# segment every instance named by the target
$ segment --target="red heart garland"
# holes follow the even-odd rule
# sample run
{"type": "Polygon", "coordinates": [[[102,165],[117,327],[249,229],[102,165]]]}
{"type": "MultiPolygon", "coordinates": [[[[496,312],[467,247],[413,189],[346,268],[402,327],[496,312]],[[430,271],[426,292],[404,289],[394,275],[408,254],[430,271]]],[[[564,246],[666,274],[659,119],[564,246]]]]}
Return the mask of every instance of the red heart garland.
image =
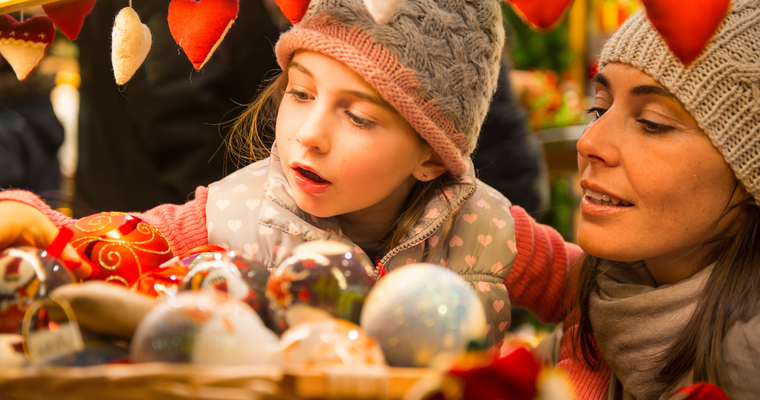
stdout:
{"type": "Polygon", "coordinates": [[[288,19],[292,24],[298,23],[302,19],[305,14],[307,10],[311,0],[275,0],[282,12],[288,19]]]}
{"type": "Polygon", "coordinates": [[[23,22],[18,22],[8,14],[0,15],[0,52],[16,73],[18,80],[24,80],[33,72],[52,44],[55,34],[55,28],[53,22],[46,16],[41,15],[33,17],[23,22]]]}
{"type": "Polygon", "coordinates": [[[92,10],[95,4],[96,0],[67,0],[42,5],[43,10],[59,29],[71,40],[76,39],[82,27],[85,18],[92,10]]]}
{"type": "Polygon", "coordinates": [[[573,0],[507,0],[516,12],[522,19],[530,24],[534,28],[541,30],[547,30],[555,26],[565,12],[569,7],[573,0]]]}
{"type": "Polygon", "coordinates": [[[715,32],[728,11],[730,0],[642,0],[648,17],[672,52],[687,66],[699,55],[715,32]]]}
{"type": "Polygon", "coordinates": [[[174,39],[185,52],[197,71],[205,64],[219,45],[237,17],[239,9],[238,0],[172,0],[169,6],[168,17],[169,28],[174,39]]]}

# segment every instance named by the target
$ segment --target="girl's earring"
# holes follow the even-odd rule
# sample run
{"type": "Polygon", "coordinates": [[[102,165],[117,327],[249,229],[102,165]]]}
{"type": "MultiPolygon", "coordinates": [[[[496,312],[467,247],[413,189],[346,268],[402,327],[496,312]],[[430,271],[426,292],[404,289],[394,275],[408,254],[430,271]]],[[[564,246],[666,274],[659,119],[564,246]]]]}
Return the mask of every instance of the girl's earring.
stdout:
{"type": "Polygon", "coordinates": [[[426,180],[428,177],[428,173],[424,172],[423,172],[421,176],[423,180],[426,180]]]}

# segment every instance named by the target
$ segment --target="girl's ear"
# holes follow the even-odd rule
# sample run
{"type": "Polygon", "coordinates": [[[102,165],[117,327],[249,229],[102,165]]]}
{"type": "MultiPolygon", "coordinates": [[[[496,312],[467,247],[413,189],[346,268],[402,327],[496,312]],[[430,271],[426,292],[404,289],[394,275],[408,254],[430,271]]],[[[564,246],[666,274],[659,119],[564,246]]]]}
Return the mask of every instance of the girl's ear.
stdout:
{"type": "Polygon", "coordinates": [[[430,181],[435,179],[446,172],[448,169],[445,165],[441,157],[436,152],[431,149],[431,151],[428,159],[424,161],[414,170],[413,175],[418,181],[430,181]]]}

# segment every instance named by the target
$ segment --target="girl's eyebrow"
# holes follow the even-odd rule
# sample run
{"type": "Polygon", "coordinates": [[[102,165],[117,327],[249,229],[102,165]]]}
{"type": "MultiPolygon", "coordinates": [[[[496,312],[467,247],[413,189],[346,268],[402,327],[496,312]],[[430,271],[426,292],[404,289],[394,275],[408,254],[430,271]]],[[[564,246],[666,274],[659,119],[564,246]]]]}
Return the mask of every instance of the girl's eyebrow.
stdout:
{"type": "MultiPolygon", "coordinates": [[[[395,108],[382,98],[378,96],[368,93],[362,91],[350,90],[344,90],[343,92],[368,101],[378,105],[389,109],[395,111],[395,108]]],[[[288,64],[288,68],[294,68],[299,71],[303,73],[313,79],[315,79],[313,75],[307,68],[300,64],[294,61],[292,61],[288,64]]]]}

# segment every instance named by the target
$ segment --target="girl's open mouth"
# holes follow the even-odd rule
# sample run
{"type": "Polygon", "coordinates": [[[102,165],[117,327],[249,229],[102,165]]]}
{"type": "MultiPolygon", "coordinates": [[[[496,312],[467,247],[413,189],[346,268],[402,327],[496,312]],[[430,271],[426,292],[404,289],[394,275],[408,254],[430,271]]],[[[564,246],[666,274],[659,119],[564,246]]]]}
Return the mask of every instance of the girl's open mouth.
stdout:
{"type": "Polygon", "coordinates": [[[297,165],[293,167],[293,176],[295,185],[307,192],[313,194],[318,194],[326,192],[332,186],[331,182],[323,178],[313,171],[307,169],[297,165]]]}
{"type": "Polygon", "coordinates": [[[321,184],[328,183],[328,181],[324,179],[317,174],[313,172],[300,167],[297,167],[298,172],[305,178],[313,181],[318,184],[321,184]]]}

